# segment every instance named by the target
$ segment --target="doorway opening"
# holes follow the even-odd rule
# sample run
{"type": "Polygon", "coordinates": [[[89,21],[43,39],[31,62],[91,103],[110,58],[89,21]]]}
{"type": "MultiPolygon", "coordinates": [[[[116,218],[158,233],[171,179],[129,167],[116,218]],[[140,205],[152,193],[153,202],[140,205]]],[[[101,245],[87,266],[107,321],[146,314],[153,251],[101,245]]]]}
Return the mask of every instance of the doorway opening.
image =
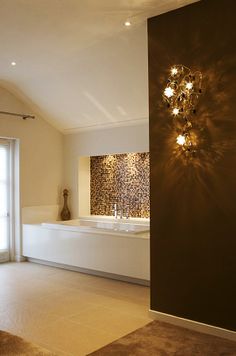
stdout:
{"type": "Polygon", "coordinates": [[[17,189],[19,186],[19,181],[16,182],[16,177],[19,178],[18,171],[16,175],[16,161],[16,148],[18,149],[15,139],[8,139],[0,138],[0,262],[6,262],[15,260],[16,251],[15,250],[15,240],[17,233],[16,229],[19,218],[18,214],[19,210],[18,204],[16,205],[17,201],[19,204],[19,197],[17,193],[17,189]]]}
{"type": "Polygon", "coordinates": [[[1,139],[0,142],[0,262],[5,262],[9,261],[10,257],[10,179],[10,141],[1,139]]]}

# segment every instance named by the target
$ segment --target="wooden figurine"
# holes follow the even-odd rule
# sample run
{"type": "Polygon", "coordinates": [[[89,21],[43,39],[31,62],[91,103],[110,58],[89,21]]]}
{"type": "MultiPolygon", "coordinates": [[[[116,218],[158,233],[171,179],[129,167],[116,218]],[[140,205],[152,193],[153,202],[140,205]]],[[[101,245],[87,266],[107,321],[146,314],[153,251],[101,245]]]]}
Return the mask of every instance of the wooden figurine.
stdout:
{"type": "Polygon", "coordinates": [[[71,216],[71,214],[67,204],[68,196],[69,191],[66,189],[63,190],[64,203],[63,208],[61,212],[61,218],[63,221],[70,220],[71,216]]]}

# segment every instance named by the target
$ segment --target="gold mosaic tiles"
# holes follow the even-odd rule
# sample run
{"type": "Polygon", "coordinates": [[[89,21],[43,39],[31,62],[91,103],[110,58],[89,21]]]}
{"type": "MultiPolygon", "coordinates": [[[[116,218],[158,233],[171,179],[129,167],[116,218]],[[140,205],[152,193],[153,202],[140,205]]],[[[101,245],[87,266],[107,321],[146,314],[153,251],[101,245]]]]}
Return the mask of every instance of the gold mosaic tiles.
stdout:
{"type": "Polygon", "coordinates": [[[96,156],[90,157],[91,193],[90,199],[91,209],[91,214],[98,215],[112,215],[112,210],[116,202],[118,206],[118,211],[123,210],[123,217],[127,214],[131,217],[149,217],[150,206],[149,195],[150,197],[149,174],[149,153],[128,153],[126,154],[121,154],[101,156],[96,156]]]}

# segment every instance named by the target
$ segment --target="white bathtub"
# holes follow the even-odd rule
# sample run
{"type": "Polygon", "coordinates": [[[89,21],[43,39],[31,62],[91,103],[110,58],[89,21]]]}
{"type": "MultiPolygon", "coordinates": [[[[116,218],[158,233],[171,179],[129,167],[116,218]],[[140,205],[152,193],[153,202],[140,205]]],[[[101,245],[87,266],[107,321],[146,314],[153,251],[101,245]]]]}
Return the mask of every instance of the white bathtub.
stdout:
{"type": "Polygon", "coordinates": [[[79,269],[87,273],[99,274],[114,278],[128,280],[140,283],[144,283],[150,280],[149,269],[149,221],[146,219],[136,219],[120,220],[109,217],[99,217],[92,216],[63,222],[44,222],[41,224],[23,224],[23,255],[28,258],[46,263],[52,263],[79,269]]]}

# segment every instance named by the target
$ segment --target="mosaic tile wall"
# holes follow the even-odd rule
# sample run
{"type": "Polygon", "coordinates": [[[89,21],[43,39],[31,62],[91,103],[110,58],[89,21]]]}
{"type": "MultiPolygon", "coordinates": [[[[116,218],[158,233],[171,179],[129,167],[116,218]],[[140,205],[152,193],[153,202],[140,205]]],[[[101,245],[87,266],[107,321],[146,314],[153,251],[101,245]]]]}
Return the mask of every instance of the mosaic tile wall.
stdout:
{"type": "Polygon", "coordinates": [[[91,209],[91,214],[98,215],[112,215],[112,210],[115,202],[118,204],[118,209],[122,208],[125,216],[127,211],[130,217],[150,217],[150,199],[149,201],[150,194],[149,177],[150,173],[149,168],[149,153],[129,153],[127,154],[122,154],[90,157],[91,191],[90,201],[91,209]]]}

